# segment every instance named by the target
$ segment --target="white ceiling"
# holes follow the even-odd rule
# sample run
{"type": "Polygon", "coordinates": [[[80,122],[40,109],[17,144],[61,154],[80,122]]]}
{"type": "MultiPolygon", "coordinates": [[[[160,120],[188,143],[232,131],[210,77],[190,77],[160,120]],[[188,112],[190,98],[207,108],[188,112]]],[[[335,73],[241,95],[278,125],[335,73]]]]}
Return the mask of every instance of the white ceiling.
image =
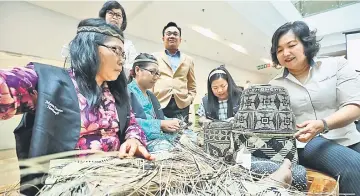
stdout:
{"type": "MultiPolygon", "coordinates": [[[[143,39],[156,43],[161,44],[161,34],[163,26],[169,21],[173,21],[183,28],[181,50],[219,62],[262,74],[273,75],[279,70],[270,69],[257,70],[257,66],[265,63],[263,59],[270,59],[269,51],[271,44],[271,37],[274,31],[281,25],[289,21],[302,20],[308,23],[311,28],[317,28],[322,40],[322,46],[321,54],[343,54],[345,49],[345,39],[341,32],[352,30],[354,28],[359,28],[360,20],[353,19],[360,17],[359,7],[360,9],[360,4],[354,5],[306,18],[302,18],[300,14],[293,5],[290,0],[284,0],[280,1],[120,1],[126,11],[128,18],[128,27],[125,33],[143,39]],[[197,25],[208,29],[220,36],[220,40],[213,40],[193,30],[190,25],[197,25]],[[241,46],[247,50],[248,54],[244,54],[231,48],[223,42],[230,42],[241,46]],[[332,23],[338,25],[327,25],[330,18],[332,23]]],[[[103,6],[104,1],[28,1],[30,3],[61,13],[79,20],[84,18],[97,17],[99,9],[103,6]]]]}
{"type": "MultiPolygon", "coordinates": [[[[161,44],[162,29],[169,21],[173,21],[182,27],[182,39],[181,50],[200,56],[226,64],[234,65],[247,70],[263,74],[272,74],[277,72],[277,70],[271,69],[257,70],[256,66],[265,63],[262,59],[269,59],[269,55],[270,37],[254,26],[249,20],[234,9],[232,5],[225,1],[196,1],[194,2],[186,1],[123,1],[121,3],[125,8],[128,18],[128,26],[126,33],[137,37],[161,44]],[[220,41],[213,40],[191,29],[191,25],[197,25],[209,29],[221,37],[220,41]],[[241,46],[247,50],[249,54],[244,54],[223,43],[230,42],[241,46]]],[[[30,1],[30,3],[70,16],[77,19],[81,19],[93,17],[97,17],[99,9],[103,6],[103,2],[99,1],[83,2],[85,1],[44,1],[40,2],[34,1],[30,1]]]]}

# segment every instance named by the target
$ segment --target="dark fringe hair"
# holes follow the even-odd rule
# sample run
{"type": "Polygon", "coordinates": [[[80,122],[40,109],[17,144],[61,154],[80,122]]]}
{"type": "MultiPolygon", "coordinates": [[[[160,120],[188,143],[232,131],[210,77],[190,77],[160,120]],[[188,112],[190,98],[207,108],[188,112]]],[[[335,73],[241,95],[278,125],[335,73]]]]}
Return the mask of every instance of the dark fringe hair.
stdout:
{"type": "Polygon", "coordinates": [[[286,23],[278,28],[273,35],[272,40],[271,55],[274,67],[276,67],[280,64],[277,58],[277,52],[279,39],[285,34],[291,30],[299,40],[300,40],[304,47],[304,52],[308,62],[310,64],[313,58],[316,56],[320,49],[320,40],[316,40],[316,30],[310,31],[309,26],[304,22],[300,21],[296,21],[291,23],[290,22],[286,23]]]}
{"type": "Polygon", "coordinates": [[[214,69],[210,72],[209,77],[211,73],[217,70],[221,70],[225,72],[227,74],[217,73],[213,74],[210,78],[208,78],[207,83],[208,95],[207,93],[208,99],[208,103],[207,107],[210,114],[210,117],[214,119],[219,119],[219,113],[218,115],[219,106],[218,99],[214,94],[212,91],[211,85],[213,81],[222,78],[228,82],[228,98],[227,105],[228,103],[227,112],[228,117],[233,117],[234,112],[233,110],[234,106],[233,105],[233,101],[235,98],[239,98],[241,95],[241,90],[238,88],[229,72],[228,71],[225,67],[226,66],[221,66],[219,67],[214,69]]]}
{"type": "Polygon", "coordinates": [[[99,17],[105,20],[106,12],[109,10],[116,9],[120,9],[122,13],[122,16],[123,20],[120,29],[123,31],[125,31],[127,26],[127,17],[124,9],[122,5],[116,1],[107,1],[103,6],[99,12],[99,17]]]}

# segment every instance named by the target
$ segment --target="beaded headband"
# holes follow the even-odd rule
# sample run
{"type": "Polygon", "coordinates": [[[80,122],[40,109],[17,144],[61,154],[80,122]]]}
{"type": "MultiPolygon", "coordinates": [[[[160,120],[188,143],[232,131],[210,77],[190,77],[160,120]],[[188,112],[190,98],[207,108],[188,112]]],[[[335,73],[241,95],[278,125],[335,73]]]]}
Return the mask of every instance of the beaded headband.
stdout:
{"type": "Polygon", "coordinates": [[[208,79],[210,80],[211,76],[213,76],[213,75],[218,73],[221,74],[225,74],[226,75],[225,71],[221,70],[216,70],[214,71],[210,74],[208,79]]]}
{"type": "Polygon", "coordinates": [[[135,62],[133,63],[144,62],[149,62],[157,64],[159,63],[155,60],[149,59],[137,59],[133,61],[135,62]]]}
{"type": "Polygon", "coordinates": [[[77,29],[77,33],[84,32],[94,32],[99,33],[110,36],[115,37],[119,39],[124,43],[124,37],[120,35],[120,34],[113,30],[109,28],[105,27],[100,27],[86,26],[82,26],[77,29]]]}

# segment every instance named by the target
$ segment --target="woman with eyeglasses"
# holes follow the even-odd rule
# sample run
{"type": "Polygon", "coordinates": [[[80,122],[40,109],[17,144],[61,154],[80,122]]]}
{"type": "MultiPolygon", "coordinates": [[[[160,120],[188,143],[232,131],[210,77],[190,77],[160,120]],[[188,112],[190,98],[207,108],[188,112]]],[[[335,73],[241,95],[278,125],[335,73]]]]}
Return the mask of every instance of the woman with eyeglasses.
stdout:
{"type": "Polygon", "coordinates": [[[135,114],[137,121],[143,129],[148,140],[148,144],[147,147],[150,152],[165,150],[170,150],[174,147],[174,143],[177,136],[177,132],[180,128],[180,122],[177,118],[171,119],[166,119],[164,115],[159,102],[152,92],[148,90],[153,88],[160,75],[157,59],[153,55],[142,53],[135,58],[132,70],[130,72],[128,88],[131,99],[131,104],[135,114]]]}
{"type": "MultiPolygon", "coordinates": [[[[17,115],[23,114],[22,120],[14,132],[16,140],[17,155],[19,159],[24,159],[68,151],[80,150],[119,151],[120,156],[139,156],[150,160],[154,158],[146,150],[147,139],[143,131],[137,123],[130,106],[125,75],[123,71],[123,35],[120,29],[108,24],[103,19],[87,19],[80,22],[77,29],[77,34],[70,44],[71,65],[70,70],[37,63],[30,63],[25,67],[19,67],[8,70],[0,70],[0,117],[3,121],[17,115]]],[[[41,178],[43,174],[21,177],[21,184],[32,184],[28,181],[37,177],[41,178]]],[[[37,189],[22,186],[22,193],[26,195],[35,195],[37,189]]]]}
{"type": "MultiPolygon", "coordinates": [[[[127,24],[127,19],[125,11],[123,7],[119,2],[115,1],[107,1],[103,6],[99,12],[99,17],[103,19],[108,23],[116,26],[122,30],[123,32],[126,30],[127,24]]],[[[128,76],[128,72],[132,67],[133,62],[137,54],[135,47],[132,42],[128,39],[124,39],[124,50],[126,58],[124,65],[125,71],[126,76],[128,76]]]]}

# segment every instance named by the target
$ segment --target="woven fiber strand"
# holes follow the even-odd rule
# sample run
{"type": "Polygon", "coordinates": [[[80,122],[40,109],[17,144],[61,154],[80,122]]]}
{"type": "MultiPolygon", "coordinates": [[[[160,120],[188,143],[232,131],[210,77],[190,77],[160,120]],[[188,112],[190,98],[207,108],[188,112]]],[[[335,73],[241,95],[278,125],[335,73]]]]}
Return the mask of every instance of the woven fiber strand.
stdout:
{"type": "MultiPolygon", "coordinates": [[[[59,156],[50,162],[49,176],[46,180],[45,185],[40,191],[39,195],[66,195],[142,195],[241,195],[304,195],[304,194],[292,188],[283,188],[281,183],[274,182],[270,185],[261,181],[257,182],[253,181],[254,177],[250,171],[238,165],[228,165],[222,161],[207,154],[199,147],[193,144],[187,136],[183,135],[181,138],[174,151],[156,154],[156,161],[148,161],[138,158],[121,159],[115,156],[114,153],[101,153],[96,156],[91,155],[85,159],[76,158],[57,160],[61,158],[60,154],[59,156]]],[[[25,161],[20,164],[39,169],[43,167],[41,163],[36,163],[33,159],[28,162],[25,161]]],[[[41,159],[43,163],[45,159],[41,159]]]]}

